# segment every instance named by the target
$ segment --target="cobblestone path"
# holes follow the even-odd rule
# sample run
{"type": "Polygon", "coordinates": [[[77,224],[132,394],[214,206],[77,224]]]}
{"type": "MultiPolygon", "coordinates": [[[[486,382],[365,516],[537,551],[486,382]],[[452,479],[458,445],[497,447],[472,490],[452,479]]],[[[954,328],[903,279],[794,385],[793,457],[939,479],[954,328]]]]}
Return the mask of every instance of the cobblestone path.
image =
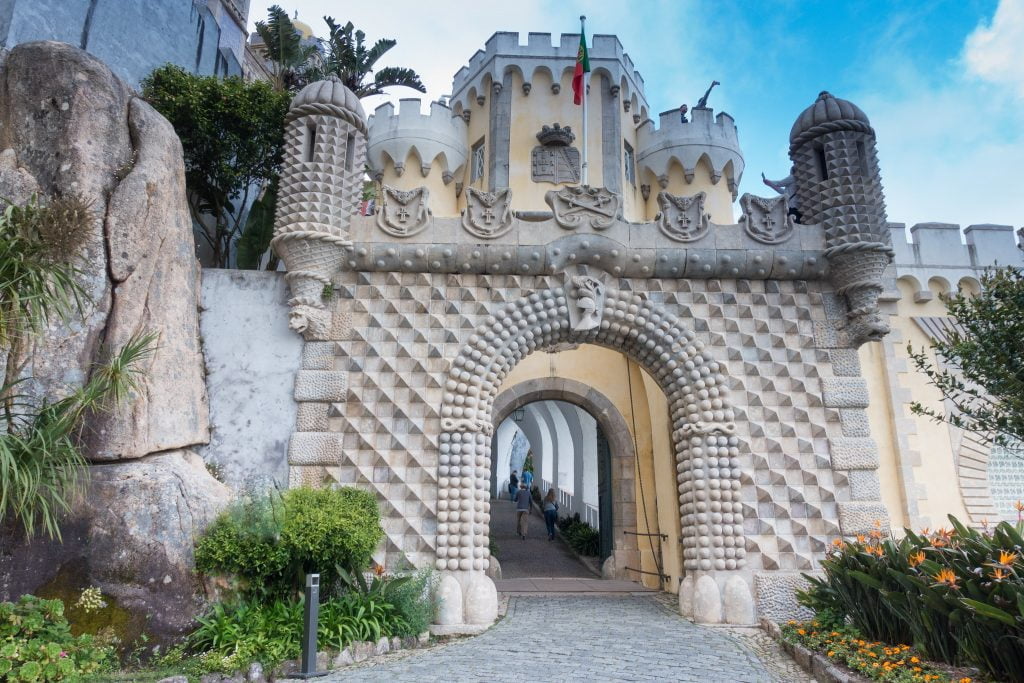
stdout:
{"type": "Polygon", "coordinates": [[[790,664],[775,659],[776,653],[765,650],[755,655],[749,647],[762,650],[753,639],[734,636],[729,630],[697,626],[673,613],[658,595],[619,595],[519,596],[510,598],[507,615],[495,626],[480,636],[459,640],[424,651],[401,652],[318,679],[322,681],[443,681],[450,683],[469,681],[637,681],[660,680],[712,682],[806,681],[790,664]]]}
{"type": "Polygon", "coordinates": [[[554,541],[548,541],[545,523],[540,513],[535,509],[531,510],[526,541],[519,538],[516,529],[517,518],[514,504],[510,501],[491,499],[491,534],[498,547],[497,557],[502,567],[502,578],[509,579],[528,577],[569,577],[592,578],[596,576],[574,556],[558,535],[554,541]]]}

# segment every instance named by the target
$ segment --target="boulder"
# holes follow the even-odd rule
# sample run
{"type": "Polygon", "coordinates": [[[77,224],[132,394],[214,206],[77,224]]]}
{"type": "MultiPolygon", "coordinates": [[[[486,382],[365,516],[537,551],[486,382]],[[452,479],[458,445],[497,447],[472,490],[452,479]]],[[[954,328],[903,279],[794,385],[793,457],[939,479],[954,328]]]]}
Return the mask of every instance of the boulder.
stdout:
{"type": "Polygon", "coordinates": [[[34,193],[43,198],[79,196],[91,204],[92,219],[83,227],[75,256],[86,297],[82,317],[66,323],[55,321],[35,342],[22,371],[25,391],[38,401],[59,399],[83,384],[106,348],[116,350],[136,333],[157,332],[157,347],[147,361],[141,389],[116,411],[88,417],[81,441],[83,453],[91,463],[87,493],[62,525],[63,544],[40,537],[29,541],[10,519],[0,526],[0,599],[15,599],[24,592],[60,598],[72,606],[83,588],[99,586],[109,606],[99,619],[128,645],[143,631],[162,643],[186,630],[201,602],[193,568],[193,549],[198,535],[231,498],[228,490],[208,473],[200,459],[187,449],[209,441],[208,410],[198,324],[199,273],[185,191],[181,145],[171,125],[95,58],[71,45],[33,41],[0,55],[0,197],[24,204],[34,193]]]}
{"type": "Polygon", "coordinates": [[[10,529],[0,554],[0,599],[11,600],[24,593],[63,599],[66,605],[73,604],[84,587],[99,586],[111,612],[108,620],[126,645],[144,631],[158,642],[167,642],[187,631],[200,604],[200,587],[193,571],[195,539],[230,500],[230,490],[208,473],[200,457],[188,451],[174,451],[137,460],[90,467],[89,487],[64,529],[63,544],[41,539],[27,540],[10,529]]]}
{"type": "Polygon", "coordinates": [[[91,204],[93,220],[86,226],[78,254],[79,279],[88,296],[83,318],[64,324],[55,321],[37,342],[23,374],[32,378],[26,387],[38,400],[60,398],[85,382],[104,345],[116,350],[136,332],[151,331],[160,334],[158,346],[145,369],[148,375],[139,396],[130,405],[94,421],[87,432],[83,451],[90,460],[103,461],[138,458],[152,453],[203,444],[209,441],[208,411],[198,330],[198,269],[185,190],[181,145],[170,124],[138,97],[98,59],[68,44],[45,41],[20,44],[6,54],[0,74],[5,97],[0,98],[0,196],[21,204],[37,193],[42,197],[78,195],[91,204]]]}

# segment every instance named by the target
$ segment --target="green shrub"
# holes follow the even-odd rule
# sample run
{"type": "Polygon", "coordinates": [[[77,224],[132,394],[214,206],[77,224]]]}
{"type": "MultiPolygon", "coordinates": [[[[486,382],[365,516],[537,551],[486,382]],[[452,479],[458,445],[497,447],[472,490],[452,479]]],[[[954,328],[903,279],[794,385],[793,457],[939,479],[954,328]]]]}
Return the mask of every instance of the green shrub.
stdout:
{"type": "Polygon", "coordinates": [[[293,559],[298,562],[303,573],[318,571],[321,575],[321,583],[329,585],[337,579],[336,565],[355,572],[361,571],[368,566],[373,551],[383,536],[377,502],[373,493],[355,488],[346,487],[337,489],[318,489],[302,488],[290,489],[284,493],[285,511],[284,525],[281,534],[281,542],[289,551],[293,559]]]}
{"type": "Polygon", "coordinates": [[[383,575],[383,568],[378,566],[371,583],[367,584],[362,574],[352,574],[339,567],[339,572],[347,594],[360,594],[394,606],[396,619],[394,629],[394,634],[402,637],[419,635],[428,629],[433,617],[436,605],[435,598],[435,574],[431,568],[425,568],[413,573],[396,576],[383,575]]]}
{"type": "Polygon", "coordinates": [[[16,603],[0,602],[0,682],[15,681],[53,681],[76,680],[81,676],[107,670],[112,666],[115,660],[113,648],[99,643],[90,635],[72,636],[69,625],[64,615],[64,604],[58,600],[46,600],[32,596],[24,596],[16,603]]]}
{"type": "Polygon", "coordinates": [[[564,539],[574,551],[581,555],[588,556],[597,556],[600,552],[600,532],[581,520],[577,512],[573,517],[566,517],[559,520],[558,525],[564,539]]]}
{"type": "Polygon", "coordinates": [[[277,494],[243,500],[232,505],[212,524],[196,547],[196,569],[206,574],[222,574],[239,578],[241,594],[247,597],[261,597],[269,600],[294,596],[302,586],[304,573],[321,573],[321,583],[329,595],[338,578],[336,565],[353,572],[362,571],[369,563],[371,554],[383,535],[376,500],[372,493],[352,488],[328,489],[296,488],[277,494]]]}
{"type": "MultiPolygon", "coordinates": [[[[265,602],[250,600],[233,603],[217,603],[203,616],[198,618],[199,626],[186,640],[187,649],[198,655],[184,666],[190,675],[201,675],[205,673],[231,673],[244,669],[255,660],[270,668],[300,655],[304,605],[304,599],[288,599],[265,602]]],[[[381,597],[353,592],[321,602],[318,623],[318,647],[340,650],[355,641],[375,641],[383,637],[401,636],[409,630],[408,624],[395,606],[381,597]]],[[[175,663],[184,661],[182,651],[170,654],[175,663]]],[[[166,659],[160,663],[167,664],[170,660],[166,659]]]]}
{"type": "Polygon", "coordinates": [[[1005,522],[984,531],[966,528],[951,515],[952,528],[916,534],[908,529],[903,540],[882,539],[878,531],[849,543],[840,542],[822,563],[824,579],[808,577],[813,587],[801,596],[803,604],[813,607],[832,606],[868,639],[893,643],[910,642],[930,658],[953,664],[969,663],[1000,680],[1024,681],[1024,561],[1021,557],[1024,525],[1005,522]]]}

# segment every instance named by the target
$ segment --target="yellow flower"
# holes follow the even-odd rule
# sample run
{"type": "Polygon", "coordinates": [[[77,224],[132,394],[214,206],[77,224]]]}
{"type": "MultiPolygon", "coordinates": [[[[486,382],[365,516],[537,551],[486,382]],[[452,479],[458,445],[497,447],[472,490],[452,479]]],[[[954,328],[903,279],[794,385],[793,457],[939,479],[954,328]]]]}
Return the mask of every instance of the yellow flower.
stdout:
{"type": "Polygon", "coordinates": [[[950,588],[957,589],[958,585],[956,576],[954,572],[948,568],[944,568],[937,573],[934,577],[937,585],[944,585],[950,588]]]}
{"type": "Polygon", "coordinates": [[[1006,551],[1000,550],[999,564],[1008,566],[1013,564],[1018,558],[1017,554],[1013,552],[1006,551]]]}
{"type": "Polygon", "coordinates": [[[832,657],[833,657],[835,653],[831,650],[827,652],[827,656],[831,658],[832,657]]]}
{"type": "Polygon", "coordinates": [[[962,677],[959,681],[958,683],[972,683],[972,679],[969,677],[962,677]]]}
{"type": "MultiPolygon", "coordinates": [[[[913,655],[910,659],[911,663],[912,663],[916,664],[920,662],[919,658],[913,655]]],[[[915,670],[920,670],[919,668],[915,668],[915,670]]]]}

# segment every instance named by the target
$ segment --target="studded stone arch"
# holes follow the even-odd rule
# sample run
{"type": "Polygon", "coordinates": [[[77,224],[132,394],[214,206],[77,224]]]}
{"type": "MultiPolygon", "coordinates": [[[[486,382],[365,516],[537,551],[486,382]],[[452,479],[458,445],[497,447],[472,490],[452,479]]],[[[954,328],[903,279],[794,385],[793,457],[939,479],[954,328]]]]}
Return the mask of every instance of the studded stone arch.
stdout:
{"type": "Polygon", "coordinates": [[[705,352],[703,343],[670,312],[634,293],[607,288],[598,320],[591,329],[581,330],[573,307],[577,305],[576,279],[569,278],[563,286],[533,292],[503,307],[479,325],[455,358],[447,378],[442,406],[438,483],[438,521],[436,568],[449,571],[480,572],[488,567],[489,480],[492,406],[504,377],[529,353],[563,342],[596,344],[621,351],[643,367],[653,376],[668,397],[676,464],[684,562],[686,570],[726,570],[744,567],[745,549],[740,491],[739,444],[723,366],[705,352]]]}

